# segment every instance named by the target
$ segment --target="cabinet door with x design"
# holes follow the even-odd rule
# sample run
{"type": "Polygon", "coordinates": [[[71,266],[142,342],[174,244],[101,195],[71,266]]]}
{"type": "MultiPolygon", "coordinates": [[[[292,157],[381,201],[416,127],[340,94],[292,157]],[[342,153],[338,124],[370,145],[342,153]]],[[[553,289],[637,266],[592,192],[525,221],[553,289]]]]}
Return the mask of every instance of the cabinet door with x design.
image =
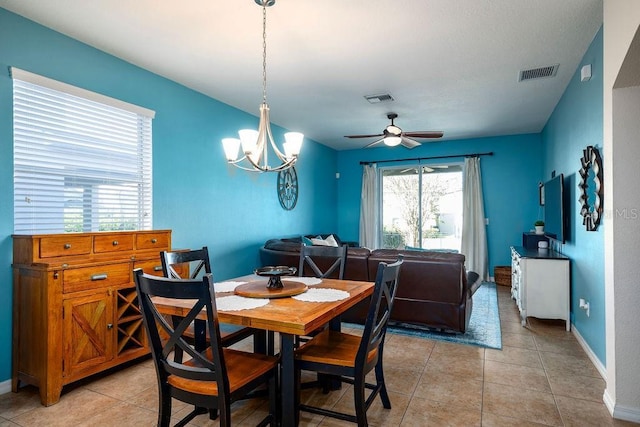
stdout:
{"type": "Polygon", "coordinates": [[[113,356],[114,331],[113,326],[113,298],[111,288],[90,295],[70,298],[63,300],[63,339],[64,343],[63,370],[63,377],[72,377],[83,370],[102,364],[110,360],[113,356]]]}

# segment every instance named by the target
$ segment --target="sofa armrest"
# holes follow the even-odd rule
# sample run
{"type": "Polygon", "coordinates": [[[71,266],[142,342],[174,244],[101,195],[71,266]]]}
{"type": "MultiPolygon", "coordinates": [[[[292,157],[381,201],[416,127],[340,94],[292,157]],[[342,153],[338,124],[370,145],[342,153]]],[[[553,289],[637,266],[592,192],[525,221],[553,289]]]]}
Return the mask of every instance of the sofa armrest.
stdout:
{"type": "Polygon", "coordinates": [[[469,289],[470,295],[471,297],[483,282],[479,279],[479,274],[473,271],[468,271],[467,274],[467,285],[469,289]]]}

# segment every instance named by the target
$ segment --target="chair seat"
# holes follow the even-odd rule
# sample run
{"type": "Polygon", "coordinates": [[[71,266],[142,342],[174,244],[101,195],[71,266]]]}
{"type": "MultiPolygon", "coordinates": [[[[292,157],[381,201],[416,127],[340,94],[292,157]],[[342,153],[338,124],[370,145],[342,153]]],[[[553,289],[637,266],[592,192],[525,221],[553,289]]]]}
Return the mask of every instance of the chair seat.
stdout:
{"type": "MultiPolygon", "coordinates": [[[[297,360],[301,361],[349,367],[354,367],[356,355],[360,345],[361,337],[341,332],[325,329],[313,338],[296,350],[295,356],[297,360]]],[[[368,353],[368,362],[374,360],[377,355],[377,347],[368,353]]]]}
{"type": "MultiPolygon", "coordinates": [[[[248,353],[227,348],[223,349],[229,384],[231,394],[232,393],[250,382],[267,373],[278,365],[278,358],[276,357],[253,353],[248,353]]],[[[206,395],[217,396],[218,390],[217,383],[212,381],[201,381],[188,379],[174,375],[169,375],[167,381],[172,386],[190,392],[206,395]]],[[[205,354],[208,359],[212,361],[212,353],[209,347],[205,354]]],[[[195,366],[196,364],[191,361],[187,361],[184,365],[195,366]]]]}

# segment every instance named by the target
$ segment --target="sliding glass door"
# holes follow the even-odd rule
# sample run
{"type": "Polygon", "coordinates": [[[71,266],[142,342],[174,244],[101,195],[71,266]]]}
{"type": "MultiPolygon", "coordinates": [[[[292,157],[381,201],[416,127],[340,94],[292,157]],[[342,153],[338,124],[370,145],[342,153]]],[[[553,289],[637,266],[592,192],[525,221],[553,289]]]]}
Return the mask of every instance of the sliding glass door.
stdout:
{"type": "Polygon", "coordinates": [[[462,164],[444,164],[440,165],[421,165],[381,168],[381,240],[383,248],[404,249],[445,249],[459,251],[462,225],[462,164]]]}

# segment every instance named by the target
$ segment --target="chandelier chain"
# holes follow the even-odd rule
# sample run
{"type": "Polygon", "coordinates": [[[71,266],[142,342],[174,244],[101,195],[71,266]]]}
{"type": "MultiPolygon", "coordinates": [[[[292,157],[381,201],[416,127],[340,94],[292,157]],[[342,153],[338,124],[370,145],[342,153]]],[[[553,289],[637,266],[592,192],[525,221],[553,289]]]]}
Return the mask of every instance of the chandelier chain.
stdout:
{"type": "Polygon", "coordinates": [[[244,170],[256,172],[277,172],[289,169],[297,162],[304,135],[299,132],[288,132],[284,134],[285,140],[282,152],[274,141],[271,129],[269,114],[269,108],[267,104],[267,78],[266,63],[267,57],[266,34],[266,8],[274,4],[276,0],[253,0],[263,8],[263,19],[262,46],[263,50],[262,67],[263,100],[260,106],[260,114],[258,130],[244,129],[239,131],[240,138],[223,138],[222,143],[228,163],[244,170]],[[269,165],[268,158],[269,147],[272,150],[281,163],[273,167],[269,165]],[[241,147],[244,154],[240,159],[238,154],[241,147]]]}
{"type": "Polygon", "coordinates": [[[263,4],[263,35],[262,33],[263,39],[263,78],[263,102],[265,105],[267,101],[266,78],[267,80],[266,67],[266,57],[267,53],[266,38],[266,6],[267,2],[265,1],[263,4]]]}

